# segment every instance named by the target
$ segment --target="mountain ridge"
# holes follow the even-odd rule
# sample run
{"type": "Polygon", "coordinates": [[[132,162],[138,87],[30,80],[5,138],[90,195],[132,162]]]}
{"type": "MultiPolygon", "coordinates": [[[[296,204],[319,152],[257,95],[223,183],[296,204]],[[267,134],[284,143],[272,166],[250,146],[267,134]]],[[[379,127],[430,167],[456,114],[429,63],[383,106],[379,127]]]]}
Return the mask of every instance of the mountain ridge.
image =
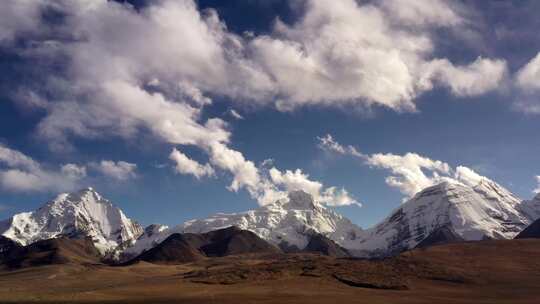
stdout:
{"type": "Polygon", "coordinates": [[[483,179],[473,186],[450,180],[426,188],[391,212],[389,216],[371,228],[364,230],[343,216],[317,202],[308,194],[302,191],[291,191],[286,198],[253,210],[232,214],[219,213],[204,219],[190,220],[171,228],[157,224],[149,225],[144,229],[126,216],[92,188],[87,188],[75,193],[64,193],[35,211],[16,214],[8,220],[0,222],[0,234],[22,245],[27,245],[39,240],[57,237],[91,237],[96,247],[110,258],[126,261],[156,246],[175,233],[205,233],[234,226],[254,233],[259,237],[275,246],[286,250],[301,251],[308,247],[313,236],[321,235],[322,239],[315,243],[342,256],[341,248],[353,256],[366,257],[377,257],[394,255],[400,252],[414,248],[439,229],[449,229],[432,238],[472,241],[486,239],[511,239],[540,216],[540,194],[530,201],[522,201],[503,187],[488,179],[483,179]]]}

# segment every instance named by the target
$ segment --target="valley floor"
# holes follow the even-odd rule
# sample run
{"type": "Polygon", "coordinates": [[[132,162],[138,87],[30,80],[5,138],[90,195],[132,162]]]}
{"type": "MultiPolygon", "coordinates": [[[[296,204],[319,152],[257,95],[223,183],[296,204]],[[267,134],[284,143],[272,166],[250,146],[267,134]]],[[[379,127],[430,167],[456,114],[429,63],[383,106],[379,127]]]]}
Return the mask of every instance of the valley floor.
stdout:
{"type": "Polygon", "coordinates": [[[51,265],[0,271],[0,302],[5,303],[540,303],[540,240],[497,241],[470,242],[444,245],[410,251],[393,258],[377,261],[342,259],[306,254],[250,255],[208,259],[194,263],[179,265],[157,265],[143,262],[129,266],[113,266],[85,264],[51,265]]]}

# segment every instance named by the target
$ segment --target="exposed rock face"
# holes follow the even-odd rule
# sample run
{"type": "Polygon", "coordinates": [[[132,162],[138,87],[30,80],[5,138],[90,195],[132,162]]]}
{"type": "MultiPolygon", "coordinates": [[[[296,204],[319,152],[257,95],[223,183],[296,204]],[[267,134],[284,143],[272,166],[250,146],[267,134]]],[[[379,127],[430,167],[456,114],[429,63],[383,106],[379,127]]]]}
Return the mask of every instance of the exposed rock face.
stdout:
{"type": "Polygon", "coordinates": [[[275,246],[270,244],[252,232],[247,230],[243,230],[237,227],[233,226],[228,228],[209,232],[202,235],[208,241],[199,248],[206,256],[215,257],[251,253],[277,253],[282,252],[275,246]]]}
{"type": "Polygon", "coordinates": [[[135,261],[144,261],[152,263],[161,263],[165,264],[170,263],[184,263],[193,262],[204,258],[204,256],[199,249],[195,247],[185,235],[179,234],[173,234],[166,239],[166,240],[149,250],[144,252],[135,259],[135,261]]]}
{"type": "Polygon", "coordinates": [[[5,252],[3,264],[10,268],[14,268],[35,266],[55,264],[99,264],[101,259],[101,255],[90,238],[75,239],[62,237],[53,239],[37,241],[27,246],[16,246],[5,252]]]}
{"type": "Polygon", "coordinates": [[[540,238],[540,219],[538,219],[521,232],[515,237],[516,239],[533,238],[540,238]]]}
{"type": "Polygon", "coordinates": [[[310,252],[319,253],[328,256],[340,258],[347,257],[351,257],[347,250],[343,248],[328,238],[320,234],[312,235],[308,244],[303,251],[306,252],[310,252]]]}
{"type": "Polygon", "coordinates": [[[90,237],[98,249],[104,254],[112,250],[121,244],[134,242],[143,232],[142,228],[135,222],[126,217],[122,211],[116,207],[109,201],[105,199],[91,188],[74,193],[66,193],[58,195],[55,199],[35,211],[16,214],[7,220],[0,222],[0,234],[13,240],[23,245],[31,244],[37,241],[49,239],[62,236],[72,238],[90,237]]]}
{"type": "Polygon", "coordinates": [[[6,237],[0,235],[0,256],[3,254],[16,247],[21,247],[21,245],[14,241],[6,237]]]}
{"type": "Polygon", "coordinates": [[[231,227],[223,229],[217,230],[203,234],[194,234],[190,233],[182,234],[172,234],[165,240],[153,248],[142,253],[133,261],[143,261],[155,263],[182,263],[193,262],[206,257],[219,257],[242,254],[255,253],[277,253],[281,252],[278,248],[268,243],[250,231],[242,230],[236,227],[231,227]]]}
{"type": "Polygon", "coordinates": [[[424,248],[436,245],[455,243],[465,241],[462,237],[453,231],[451,227],[444,226],[434,231],[427,237],[420,242],[415,248],[424,248]]]}

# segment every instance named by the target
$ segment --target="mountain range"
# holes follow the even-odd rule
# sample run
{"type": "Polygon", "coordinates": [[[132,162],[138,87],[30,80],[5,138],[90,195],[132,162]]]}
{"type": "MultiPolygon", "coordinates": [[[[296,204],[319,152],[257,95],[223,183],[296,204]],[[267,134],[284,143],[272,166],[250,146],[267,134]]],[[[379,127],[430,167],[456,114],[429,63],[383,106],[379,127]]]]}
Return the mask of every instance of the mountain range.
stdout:
{"type": "Polygon", "coordinates": [[[362,229],[343,216],[317,202],[308,194],[302,191],[289,192],[288,197],[256,209],[241,213],[227,214],[220,213],[205,219],[191,220],[173,227],[154,224],[143,229],[138,223],[128,218],[122,211],[91,188],[84,189],[78,192],[61,194],[35,211],[19,213],[0,223],[0,233],[3,237],[0,248],[13,246],[12,242],[24,246],[52,238],[89,238],[102,255],[112,259],[126,261],[145,253],[151,256],[149,252],[165,241],[180,243],[185,242],[185,236],[178,239],[178,235],[195,234],[199,235],[233,226],[241,230],[246,230],[285,252],[310,251],[314,248],[319,252],[330,252],[336,256],[381,257],[390,256],[417,247],[423,247],[431,244],[490,239],[511,239],[540,217],[540,194],[531,200],[521,200],[504,188],[491,180],[483,179],[477,185],[471,186],[455,181],[446,181],[423,190],[391,212],[389,216],[372,228],[362,229]]]}

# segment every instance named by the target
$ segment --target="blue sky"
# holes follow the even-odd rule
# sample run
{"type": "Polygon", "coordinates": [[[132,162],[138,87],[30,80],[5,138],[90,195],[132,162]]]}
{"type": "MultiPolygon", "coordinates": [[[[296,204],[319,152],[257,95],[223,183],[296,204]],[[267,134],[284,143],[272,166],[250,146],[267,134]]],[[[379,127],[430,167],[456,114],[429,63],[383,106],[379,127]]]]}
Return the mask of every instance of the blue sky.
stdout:
{"type": "Polygon", "coordinates": [[[78,4],[40,0],[36,4],[16,8],[17,1],[9,1],[0,24],[0,215],[4,219],[17,212],[32,210],[61,192],[92,186],[123,209],[131,217],[144,224],[161,223],[172,225],[218,212],[236,212],[254,208],[294,189],[302,187],[364,228],[375,224],[417,189],[445,178],[459,179],[460,165],[495,181],[527,200],[538,186],[540,148],[538,144],[540,75],[540,40],[534,30],[539,24],[533,13],[540,8],[537,1],[488,1],[476,2],[418,1],[419,6],[393,1],[344,1],[337,6],[333,1],[191,1],[185,0],[133,1],[131,5],[100,1],[82,1],[78,4]],[[322,144],[319,138],[331,134],[334,145],[322,144]],[[21,15],[37,22],[19,22],[21,15]],[[174,148],[182,157],[170,158],[174,148]],[[399,184],[388,182],[388,177],[395,177],[399,184]],[[324,192],[335,185],[334,192],[324,192]]]}

